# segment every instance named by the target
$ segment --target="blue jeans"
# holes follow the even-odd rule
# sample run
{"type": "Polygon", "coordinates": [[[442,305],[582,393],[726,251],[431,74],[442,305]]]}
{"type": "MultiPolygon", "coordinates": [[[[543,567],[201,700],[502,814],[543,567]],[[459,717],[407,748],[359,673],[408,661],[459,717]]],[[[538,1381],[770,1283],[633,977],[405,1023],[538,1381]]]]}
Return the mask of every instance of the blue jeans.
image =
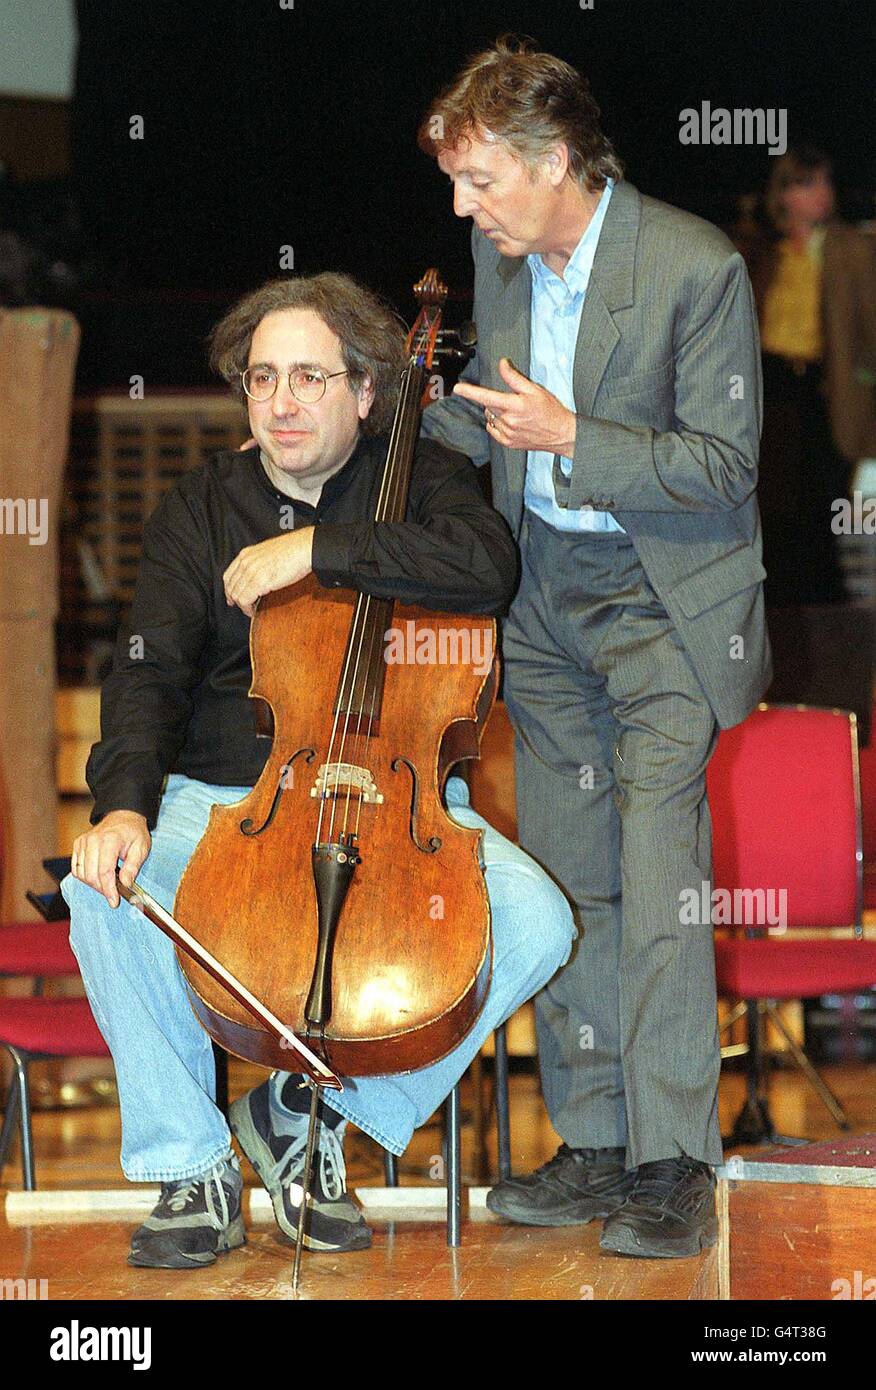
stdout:
{"type": "MultiPolygon", "coordinates": [[[[215,1103],[214,1057],[210,1040],[194,1016],[172,943],[161,931],[124,901],[115,910],[92,888],[68,875],[60,886],[71,913],[71,943],[98,1026],[113,1054],[120,1099],[122,1126],[121,1166],[127,1178],[136,1182],[174,1181],[203,1173],[228,1152],[231,1139],[227,1123],[215,1103]]],[[[491,985],[484,1008],[464,1041],[441,1061],[410,1074],[344,1079],[344,1093],[324,1093],[324,1102],[396,1155],[404,1151],[415,1128],[425,1123],[460,1078],[491,1032],[540,989],[568,959],[575,932],[570,908],[557,886],[523,851],[493,830],[469,805],[466,783],[456,777],[449,779],[446,803],[454,821],[484,830],[483,857],[492,917],[494,957],[491,985]]],[[[168,778],[149,855],[136,881],[170,911],[179,880],[207,824],[211,805],[239,802],[250,788],[213,786],[175,774],[168,778]]]]}

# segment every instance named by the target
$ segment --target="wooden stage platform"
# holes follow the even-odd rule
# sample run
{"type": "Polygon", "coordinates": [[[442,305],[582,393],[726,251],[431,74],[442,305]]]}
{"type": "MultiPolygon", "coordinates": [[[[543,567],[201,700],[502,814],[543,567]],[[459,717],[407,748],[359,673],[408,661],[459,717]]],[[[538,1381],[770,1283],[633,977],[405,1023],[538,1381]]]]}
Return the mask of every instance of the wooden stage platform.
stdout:
{"type": "MultiPolygon", "coordinates": [[[[304,1253],[301,1296],[309,1300],[394,1301],[508,1300],[709,1299],[717,1297],[717,1249],[697,1259],[678,1261],[643,1261],[607,1255],[598,1248],[600,1222],[587,1227],[544,1230],[503,1225],[491,1217],[465,1221],[461,1248],[448,1249],[441,1213],[407,1211],[403,1220],[368,1210],[375,1237],[371,1250],[338,1255],[304,1253]]],[[[292,1249],[280,1239],[272,1219],[252,1220],[245,1203],[248,1243],[202,1271],[137,1270],[124,1261],[131,1229],[140,1218],[96,1222],[90,1220],[7,1225],[0,1238],[4,1262],[48,1279],[48,1298],[61,1300],[206,1299],[282,1300],[292,1297],[292,1249]]]]}
{"type": "MultiPolygon", "coordinates": [[[[598,1244],[601,1223],[564,1229],[534,1229],[501,1224],[482,1207],[482,1191],[473,1190],[472,1210],[463,1218],[461,1249],[447,1248],[440,1182],[432,1183],[428,1210],[388,1210],[373,1205],[383,1180],[380,1150],[354,1131],[347,1140],[348,1180],[362,1195],[376,1236],[371,1250],[343,1255],[305,1254],[302,1297],[312,1300],[388,1301],[465,1300],[505,1301],[710,1300],[718,1299],[718,1248],[688,1260],[650,1261],[607,1255],[598,1244]]],[[[0,1187],[0,1277],[43,1280],[47,1299],[280,1300],[291,1298],[292,1250],[280,1238],[267,1207],[267,1198],[245,1162],[248,1244],[204,1270],[186,1272],[135,1270],[125,1263],[130,1233],[142,1218],[149,1195],[143,1188],[126,1188],[118,1170],[118,1115],[114,1106],[80,1111],[37,1113],[35,1120],[38,1184],[50,1200],[64,1192],[91,1193],[97,1203],[105,1190],[128,1191],[141,1209],[58,1214],[16,1211],[20,1201],[14,1194],[8,1215],[0,1187]]],[[[557,1141],[543,1112],[534,1076],[512,1075],[512,1130],[514,1171],[527,1172],[554,1153],[557,1141]]],[[[772,1081],[773,1110],[780,1128],[812,1137],[837,1138],[831,1122],[798,1076],[784,1072],[772,1081]]],[[[869,1068],[852,1064],[827,1068],[829,1079],[846,1105],[857,1133],[876,1131],[876,1103],[869,1068]]],[[[441,1146],[438,1125],[420,1129],[401,1163],[402,1187],[427,1187],[441,1146]]],[[[726,1130],[742,1096],[742,1077],[727,1073],[721,1082],[721,1120],[726,1130]]],[[[471,1126],[463,1126],[463,1167],[467,1183],[476,1183],[471,1126]]],[[[795,1293],[792,1279],[779,1287],[761,1286],[761,1297],[787,1298],[819,1296],[810,1289],[795,1293]]],[[[258,1081],[260,1073],[236,1064],[232,1071],[232,1096],[258,1081]]],[[[864,1246],[876,1252],[876,1223],[863,1234],[864,1246]]],[[[5,1173],[15,1189],[21,1186],[14,1164],[5,1173]]],[[[876,1275],[872,1258],[863,1273],[876,1275]]],[[[464,1116],[471,1098],[463,1091],[464,1116]]],[[[821,1296],[832,1297],[828,1281],[821,1296]]]]}

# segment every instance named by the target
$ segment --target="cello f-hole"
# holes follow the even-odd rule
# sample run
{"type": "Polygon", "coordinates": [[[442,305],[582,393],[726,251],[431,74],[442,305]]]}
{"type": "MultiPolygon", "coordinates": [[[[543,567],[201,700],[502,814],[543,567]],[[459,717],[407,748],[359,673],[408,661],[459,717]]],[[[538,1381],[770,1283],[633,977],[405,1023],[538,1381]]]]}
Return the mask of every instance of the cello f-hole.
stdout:
{"type": "Polygon", "coordinates": [[[412,785],[409,827],[410,838],[417,849],[426,854],[433,854],[442,847],[441,837],[433,836],[425,843],[420,840],[417,833],[416,824],[419,808],[419,775],[413,763],[407,758],[403,756],[398,756],[392,761],[391,766],[392,771],[398,771],[400,765],[404,765],[411,775],[412,785]]]}
{"type": "Polygon", "coordinates": [[[285,777],[288,770],[300,755],[307,754],[305,761],[310,764],[316,756],[316,750],[311,747],[302,747],[293,754],[283,766],[268,814],[262,825],[253,830],[253,820],[248,817],[242,820],[239,827],[242,834],[249,837],[254,837],[261,834],[270,826],[274,819],[279,806],[281,794],[286,788],[285,777]]]}

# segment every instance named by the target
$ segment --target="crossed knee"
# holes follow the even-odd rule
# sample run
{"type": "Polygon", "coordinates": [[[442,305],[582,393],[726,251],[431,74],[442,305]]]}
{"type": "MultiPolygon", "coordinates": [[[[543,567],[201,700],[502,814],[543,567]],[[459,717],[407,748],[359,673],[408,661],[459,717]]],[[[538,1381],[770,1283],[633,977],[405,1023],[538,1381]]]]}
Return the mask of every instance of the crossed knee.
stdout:
{"type": "Polygon", "coordinates": [[[525,867],[510,863],[494,866],[488,875],[495,938],[519,933],[520,942],[508,942],[509,947],[518,946],[531,960],[540,959],[542,963],[541,973],[548,979],[568,958],[576,933],[571,907],[563,892],[545,872],[534,865],[525,867]]]}

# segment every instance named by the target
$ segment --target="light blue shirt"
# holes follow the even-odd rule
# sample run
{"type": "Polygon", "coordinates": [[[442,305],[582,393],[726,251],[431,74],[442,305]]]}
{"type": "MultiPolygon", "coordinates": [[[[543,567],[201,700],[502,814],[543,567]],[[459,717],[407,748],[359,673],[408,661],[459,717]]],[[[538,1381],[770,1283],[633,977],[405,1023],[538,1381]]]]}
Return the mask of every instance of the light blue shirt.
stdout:
{"type": "MultiPolygon", "coordinates": [[[[568,408],[574,411],[573,366],[580,321],[597,245],[613,187],[613,180],[609,179],[592,218],[560,277],[547,267],[539,254],[529,254],[527,260],[532,277],[530,378],[550,391],[568,408]]],[[[554,455],[543,451],[528,451],[524,505],[556,529],[567,531],[624,531],[611,514],[587,508],[564,509],[557,506],[553,481],[554,455]]],[[[572,461],[560,456],[560,467],[567,477],[572,473],[572,461]]]]}

